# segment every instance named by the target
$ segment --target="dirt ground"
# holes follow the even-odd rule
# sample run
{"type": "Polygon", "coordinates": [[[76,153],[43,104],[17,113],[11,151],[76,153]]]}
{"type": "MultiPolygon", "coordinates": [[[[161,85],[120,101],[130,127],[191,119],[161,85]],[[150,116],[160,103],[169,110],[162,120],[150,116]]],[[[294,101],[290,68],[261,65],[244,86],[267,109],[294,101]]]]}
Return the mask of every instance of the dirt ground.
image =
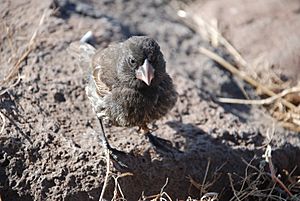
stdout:
{"type": "MultiPolygon", "coordinates": [[[[127,200],[146,200],[145,196],[158,195],[168,178],[168,182],[163,190],[174,200],[185,200],[189,197],[199,200],[205,193],[212,192],[218,193],[219,200],[238,200],[232,187],[239,191],[247,188],[251,190],[251,184],[243,181],[247,174],[256,176],[255,171],[259,170],[270,171],[262,156],[268,143],[272,148],[272,160],[278,177],[288,186],[290,179],[286,174],[300,175],[300,134],[283,128],[272,118],[266,108],[259,106],[224,104],[215,101],[215,97],[225,97],[244,98],[241,85],[252,98],[258,98],[253,88],[237,79],[210,59],[199,52],[199,46],[217,51],[203,38],[184,23],[178,19],[177,13],[170,5],[170,1],[84,0],[44,0],[1,0],[0,5],[1,24],[0,69],[0,80],[4,80],[14,66],[19,67],[18,74],[9,82],[1,82],[0,111],[5,116],[4,129],[0,136],[0,200],[98,200],[102,189],[106,172],[106,160],[104,151],[98,139],[99,128],[84,90],[84,78],[83,73],[76,60],[66,52],[70,43],[79,39],[89,30],[93,31],[95,38],[92,42],[97,48],[104,48],[111,42],[123,40],[132,35],[147,35],[156,39],[160,45],[167,62],[167,69],[174,80],[179,95],[179,99],[174,109],[164,118],[156,122],[156,135],[172,142],[172,152],[164,152],[153,148],[145,137],[139,135],[134,128],[107,128],[111,145],[128,153],[121,158],[128,166],[127,170],[114,164],[104,198],[111,200],[117,188],[119,198],[123,194],[127,200]],[[29,48],[28,56],[19,65],[15,64],[29,48]],[[119,190],[114,182],[118,180],[119,190]]],[[[264,73],[273,72],[283,79],[297,84],[300,75],[299,50],[300,3],[296,0],[283,1],[277,0],[265,1],[266,5],[260,6],[235,0],[219,1],[194,1],[195,8],[199,8],[210,19],[215,18],[220,22],[223,34],[241,51],[242,55],[252,63],[260,54],[267,54],[267,59],[272,65],[253,68],[255,72],[264,73]],[[231,7],[241,18],[227,14],[231,7]],[[291,40],[280,40],[287,37],[291,40]],[[270,22],[270,26],[264,25],[270,22]]],[[[266,174],[257,189],[274,189],[274,196],[268,200],[300,200],[300,182],[288,187],[294,196],[290,196],[266,174]]],[[[243,200],[266,200],[265,196],[252,194],[243,200]]]]}

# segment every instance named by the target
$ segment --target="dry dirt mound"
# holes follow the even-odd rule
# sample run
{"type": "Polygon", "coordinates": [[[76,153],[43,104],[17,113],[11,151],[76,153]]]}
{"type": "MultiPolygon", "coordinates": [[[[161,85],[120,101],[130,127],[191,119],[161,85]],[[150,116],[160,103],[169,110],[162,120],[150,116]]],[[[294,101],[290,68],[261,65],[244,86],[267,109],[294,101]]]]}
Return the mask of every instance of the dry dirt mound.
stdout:
{"type": "MultiPolygon", "coordinates": [[[[172,153],[161,152],[151,147],[147,139],[138,135],[134,129],[108,127],[109,139],[113,146],[130,153],[121,159],[129,166],[127,170],[113,169],[114,176],[124,172],[131,172],[131,176],[119,178],[119,184],[127,200],[138,200],[142,194],[149,195],[158,194],[168,177],[168,184],[164,190],[174,199],[185,199],[189,196],[200,199],[202,193],[209,192],[218,192],[220,200],[229,200],[233,194],[227,174],[231,174],[237,187],[240,186],[241,177],[245,177],[246,161],[256,166],[261,162],[265,147],[270,141],[268,134],[272,134],[273,161],[277,170],[294,171],[294,175],[299,175],[299,135],[279,127],[263,108],[246,106],[223,105],[213,101],[214,96],[227,96],[242,97],[242,93],[235,79],[227,72],[218,67],[214,62],[199,53],[199,46],[210,48],[208,44],[184,24],[177,20],[176,12],[170,8],[168,1],[157,0],[152,2],[140,0],[130,1],[83,1],[69,0],[59,1],[18,0],[1,2],[1,28],[0,77],[2,81],[18,59],[22,57],[28,48],[28,43],[36,30],[37,35],[29,49],[29,56],[18,65],[20,78],[18,83],[0,95],[0,110],[6,120],[4,131],[0,134],[0,195],[3,200],[98,200],[106,171],[106,162],[103,149],[99,143],[97,133],[99,129],[84,91],[84,77],[74,58],[68,55],[66,49],[71,42],[77,40],[88,31],[93,30],[95,37],[94,44],[99,48],[105,47],[112,41],[118,41],[133,35],[148,35],[158,40],[167,62],[167,67],[174,80],[180,97],[175,107],[170,114],[156,123],[157,127],[156,133],[159,137],[170,140],[174,149],[172,153]],[[200,194],[198,185],[205,181],[206,187],[200,194]],[[269,132],[274,127],[275,133],[269,132]]],[[[104,198],[111,199],[115,185],[111,178],[104,198]]],[[[279,196],[287,197],[286,193],[278,188],[279,196]]],[[[2,89],[13,85],[9,82],[2,85],[2,89]]],[[[255,94],[249,88],[249,93],[255,94]]]]}

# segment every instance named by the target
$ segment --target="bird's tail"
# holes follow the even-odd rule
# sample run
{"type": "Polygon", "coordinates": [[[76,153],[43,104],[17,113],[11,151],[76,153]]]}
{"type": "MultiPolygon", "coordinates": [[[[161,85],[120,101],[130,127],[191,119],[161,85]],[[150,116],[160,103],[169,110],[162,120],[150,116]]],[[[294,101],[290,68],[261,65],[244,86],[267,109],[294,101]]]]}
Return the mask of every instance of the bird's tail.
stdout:
{"type": "Polygon", "coordinates": [[[85,75],[88,75],[91,71],[91,61],[93,56],[96,52],[96,49],[91,45],[87,43],[86,44],[86,40],[84,40],[85,35],[80,41],[76,41],[71,43],[67,49],[68,53],[76,59],[76,62],[80,67],[85,75]]]}

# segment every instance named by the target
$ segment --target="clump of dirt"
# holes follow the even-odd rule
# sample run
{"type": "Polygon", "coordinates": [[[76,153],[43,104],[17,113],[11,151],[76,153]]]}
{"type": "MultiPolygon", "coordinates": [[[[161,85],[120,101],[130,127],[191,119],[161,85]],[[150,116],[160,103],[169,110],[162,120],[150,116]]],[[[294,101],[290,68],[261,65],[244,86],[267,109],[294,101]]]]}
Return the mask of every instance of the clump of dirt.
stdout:
{"type": "MultiPolygon", "coordinates": [[[[0,111],[5,117],[5,126],[0,138],[0,195],[3,200],[98,200],[103,185],[106,172],[106,162],[104,151],[98,138],[99,128],[84,91],[84,78],[83,73],[76,60],[69,55],[66,50],[70,43],[80,39],[89,29],[96,35],[92,43],[99,48],[104,48],[111,42],[125,39],[132,35],[147,35],[157,39],[165,56],[168,70],[175,82],[179,95],[179,99],[174,109],[165,117],[156,123],[156,135],[172,142],[172,153],[162,152],[153,148],[145,137],[139,136],[134,129],[111,127],[106,129],[112,146],[129,153],[121,158],[128,165],[128,169],[121,169],[116,165],[112,176],[116,177],[122,173],[131,172],[117,179],[123,194],[127,200],[137,200],[143,195],[153,195],[159,193],[168,178],[168,183],[164,191],[174,199],[185,199],[190,196],[198,200],[205,192],[218,192],[220,200],[229,200],[233,195],[228,174],[235,174],[233,183],[238,187],[245,170],[252,159],[253,166],[258,166],[261,161],[266,145],[270,143],[274,151],[273,162],[278,170],[283,170],[299,175],[299,136],[276,125],[273,119],[261,107],[225,105],[213,101],[215,96],[229,96],[242,97],[242,93],[235,79],[211,60],[199,53],[199,46],[212,47],[186,25],[178,21],[176,12],[171,8],[168,1],[157,0],[152,2],[139,0],[131,1],[78,1],[74,0],[57,1],[18,0],[1,2],[1,18],[4,23],[1,26],[1,43],[0,60],[1,64],[0,75],[2,81],[18,59],[22,57],[33,34],[37,31],[32,51],[20,65],[20,80],[0,96],[0,111]],[[195,183],[207,185],[201,192],[195,183]],[[45,20],[40,20],[43,15],[45,20]]],[[[111,177],[104,197],[111,200],[115,187],[114,181],[111,177]]],[[[1,90],[6,89],[7,85],[3,85],[1,90]]]]}

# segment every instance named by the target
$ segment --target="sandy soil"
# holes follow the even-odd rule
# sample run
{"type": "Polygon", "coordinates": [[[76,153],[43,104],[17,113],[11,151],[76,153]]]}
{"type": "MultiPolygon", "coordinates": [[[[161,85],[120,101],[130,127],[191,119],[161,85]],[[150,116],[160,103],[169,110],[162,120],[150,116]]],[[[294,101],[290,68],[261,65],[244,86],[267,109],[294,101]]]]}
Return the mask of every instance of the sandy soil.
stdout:
{"type": "MultiPolygon", "coordinates": [[[[294,175],[300,175],[300,138],[298,134],[281,128],[262,106],[228,105],[214,102],[215,96],[243,98],[239,82],[210,59],[199,53],[199,46],[211,48],[209,44],[178,19],[175,12],[168,6],[168,1],[156,0],[151,2],[142,0],[128,1],[124,0],[116,1],[83,1],[71,0],[57,1],[19,0],[11,1],[5,0],[0,2],[1,27],[0,76],[2,81],[27,47],[32,35],[38,30],[32,51],[20,66],[21,81],[0,96],[0,111],[5,115],[6,125],[0,136],[0,195],[3,201],[14,200],[98,200],[106,172],[106,162],[103,149],[98,139],[99,128],[84,91],[84,75],[76,60],[65,51],[70,43],[77,40],[88,31],[93,30],[95,37],[93,44],[99,48],[106,47],[110,42],[123,40],[132,35],[148,35],[158,40],[167,62],[167,68],[174,80],[180,97],[174,109],[165,117],[156,123],[158,128],[154,134],[171,142],[173,151],[169,153],[154,149],[146,138],[136,133],[135,129],[111,127],[107,129],[112,146],[129,153],[121,158],[129,166],[127,170],[117,167],[112,169],[113,177],[129,171],[132,175],[117,179],[122,190],[126,200],[137,200],[143,195],[153,195],[159,193],[168,178],[168,184],[164,190],[174,199],[185,199],[189,196],[198,200],[203,195],[192,183],[190,178],[201,185],[204,180],[207,187],[204,192],[218,192],[220,200],[228,200],[234,196],[227,175],[233,175],[234,184],[239,187],[247,165],[243,160],[257,166],[262,164],[265,145],[271,141],[273,161],[278,174],[283,174],[283,170],[290,172],[295,168],[294,175]],[[42,15],[46,16],[40,25],[42,15]],[[205,175],[209,163],[209,170],[205,175]]],[[[111,177],[104,198],[111,200],[115,184],[111,177]]],[[[255,96],[254,91],[247,84],[242,84],[250,95],[255,96]]],[[[293,64],[285,68],[297,69],[293,64]]],[[[3,90],[12,83],[1,86],[3,90]]],[[[296,39],[297,45],[291,47],[299,47],[300,42],[296,39]]],[[[282,191],[282,197],[287,195],[282,191]]]]}

